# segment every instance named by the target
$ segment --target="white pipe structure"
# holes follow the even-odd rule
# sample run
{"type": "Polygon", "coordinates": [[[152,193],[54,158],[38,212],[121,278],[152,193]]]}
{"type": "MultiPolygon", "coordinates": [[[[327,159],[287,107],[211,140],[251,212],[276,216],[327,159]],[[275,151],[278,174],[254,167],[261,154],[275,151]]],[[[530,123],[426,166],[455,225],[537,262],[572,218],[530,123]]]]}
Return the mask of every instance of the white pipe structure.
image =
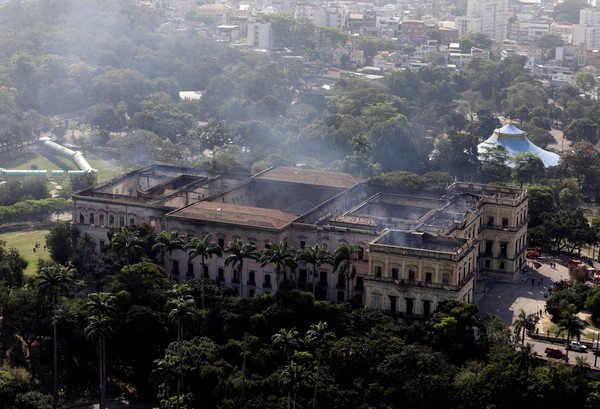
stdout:
{"type": "Polygon", "coordinates": [[[44,146],[54,151],[60,155],[72,160],[82,172],[97,172],[97,170],[91,167],[81,152],[72,150],[56,143],[51,140],[47,137],[42,137],[44,138],[40,138],[44,146]]]}

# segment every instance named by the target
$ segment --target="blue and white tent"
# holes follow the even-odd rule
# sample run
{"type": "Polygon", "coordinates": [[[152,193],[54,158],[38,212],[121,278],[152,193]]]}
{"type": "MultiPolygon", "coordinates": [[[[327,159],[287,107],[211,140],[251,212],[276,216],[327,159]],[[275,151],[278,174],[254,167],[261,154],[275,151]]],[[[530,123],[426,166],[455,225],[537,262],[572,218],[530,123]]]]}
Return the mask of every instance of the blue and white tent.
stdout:
{"type": "Polygon", "coordinates": [[[493,134],[485,141],[478,145],[478,152],[480,156],[487,151],[485,150],[501,144],[508,152],[511,156],[517,153],[532,153],[541,159],[545,167],[550,167],[558,165],[559,159],[559,155],[555,153],[544,150],[532,143],[526,136],[525,132],[515,127],[512,123],[508,123],[501,128],[495,130],[493,134]]]}

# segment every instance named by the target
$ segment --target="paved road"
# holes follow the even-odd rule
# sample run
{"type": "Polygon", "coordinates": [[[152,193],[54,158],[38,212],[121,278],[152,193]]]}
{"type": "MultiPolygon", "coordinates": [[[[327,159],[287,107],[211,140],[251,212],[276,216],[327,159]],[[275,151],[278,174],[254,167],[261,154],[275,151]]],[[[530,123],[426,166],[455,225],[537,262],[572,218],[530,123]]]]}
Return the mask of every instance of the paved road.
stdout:
{"type": "MultiPolygon", "coordinates": [[[[541,267],[528,274],[521,274],[516,281],[503,281],[488,279],[479,280],[476,285],[475,300],[479,306],[482,315],[489,313],[499,316],[505,324],[511,326],[522,307],[527,314],[542,312],[539,327],[540,332],[545,332],[550,324],[549,315],[543,312],[549,289],[553,282],[569,278],[568,269],[560,259],[548,257],[543,257],[538,261],[542,263],[541,267]],[[555,263],[557,267],[551,267],[551,263],[555,263]]],[[[592,352],[582,353],[569,350],[569,361],[574,362],[576,356],[581,356],[593,366],[594,362],[594,356],[592,352]]],[[[545,356],[544,351],[547,346],[559,346],[533,340],[527,336],[525,341],[534,344],[534,350],[540,355],[545,356]]],[[[564,346],[560,346],[564,351],[564,346]]]]}

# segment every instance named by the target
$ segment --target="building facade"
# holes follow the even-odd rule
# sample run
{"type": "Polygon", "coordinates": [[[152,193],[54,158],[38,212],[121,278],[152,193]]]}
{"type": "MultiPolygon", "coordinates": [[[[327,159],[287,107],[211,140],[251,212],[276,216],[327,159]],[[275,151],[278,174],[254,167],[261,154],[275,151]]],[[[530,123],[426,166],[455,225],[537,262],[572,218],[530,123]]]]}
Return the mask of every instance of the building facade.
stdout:
{"type": "MultiPolygon", "coordinates": [[[[355,245],[360,249],[353,263],[357,273],[348,284],[343,274],[331,272],[331,266],[319,266],[313,279],[310,265],[301,265],[288,275],[299,288],[312,289],[314,283],[318,300],[342,301],[352,298],[358,303],[382,309],[414,323],[425,318],[444,300],[472,301],[475,274],[483,274],[511,279],[518,276],[525,264],[527,213],[527,190],[462,183],[454,183],[444,192],[421,191],[383,186],[350,174],[287,168],[274,168],[252,176],[244,174],[217,174],[190,169],[156,165],[140,169],[73,195],[73,223],[78,231],[88,233],[96,240],[98,252],[108,241],[108,229],[148,223],[156,233],[176,230],[183,236],[203,237],[208,232],[223,249],[233,240],[254,243],[260,251],[270,242],[283,242],[296,249],[317,244],[333,252],[343,243],[355,245]]],[[[190,260],[185,251],[175,251],[165,267],[177,280],[207,278],[234,288],[240,296],[248,297],[275,292],[281,282],[272,266],[246,261],[241,272],[224,265],[225,256],[208,259],[203,272],[199,260],[190,260]]]]}

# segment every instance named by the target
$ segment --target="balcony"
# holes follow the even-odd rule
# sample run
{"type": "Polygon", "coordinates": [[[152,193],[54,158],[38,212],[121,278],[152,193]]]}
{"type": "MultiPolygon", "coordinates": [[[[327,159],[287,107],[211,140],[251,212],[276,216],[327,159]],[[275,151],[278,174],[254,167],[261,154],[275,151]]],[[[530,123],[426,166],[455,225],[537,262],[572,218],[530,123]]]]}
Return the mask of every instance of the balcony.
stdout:
{"type": "Polygon", "coordinates": [[[470,274],[464,278],[460,285],[454,285],[438,283],[430,283],[423,281],[417,281],[413,280],[401,279],[396,280],[388,277],[381,277],[373,275],[367,276],[365,280],[381,282],[394,284],[403,287],[417,287],[434,289],[446,291],[457,291],[464,287],[467,282],[470,281],[474,274],[470,274]]]}

